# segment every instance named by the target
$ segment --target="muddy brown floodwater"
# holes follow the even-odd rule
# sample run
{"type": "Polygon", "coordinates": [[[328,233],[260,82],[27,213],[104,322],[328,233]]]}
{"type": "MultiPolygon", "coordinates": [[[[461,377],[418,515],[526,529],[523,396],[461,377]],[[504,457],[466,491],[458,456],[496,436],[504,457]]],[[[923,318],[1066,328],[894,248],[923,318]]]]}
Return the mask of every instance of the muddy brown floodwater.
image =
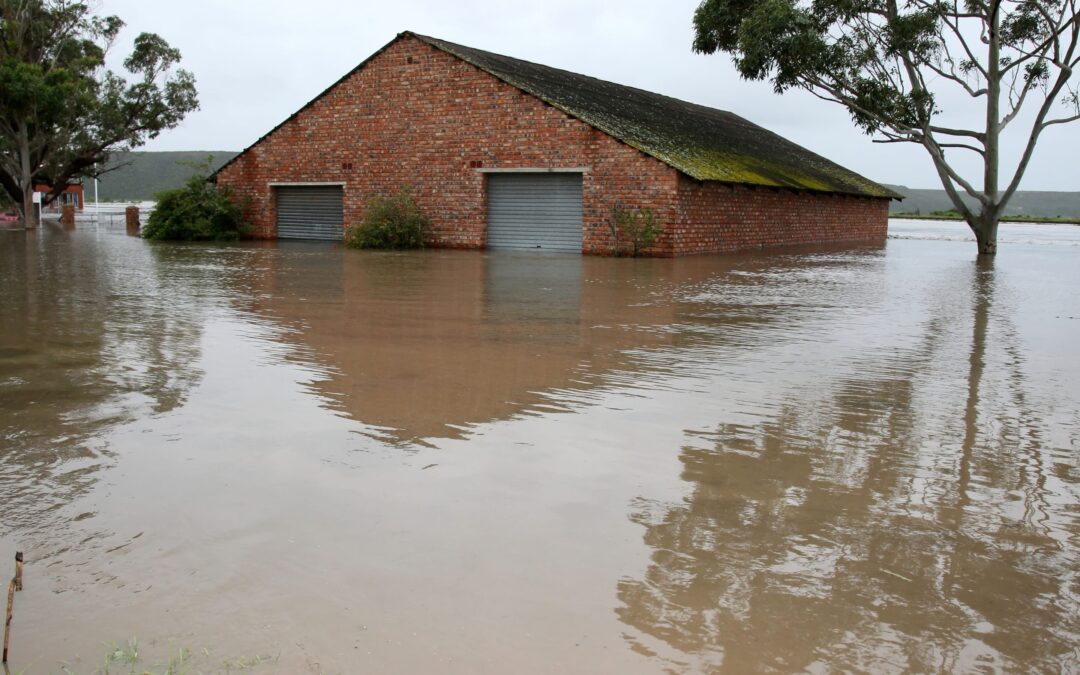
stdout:
{"type": "Polygon", "coordinates": [[[514,673],[1078,671],[1080,646],[1080,227],[1005,225],[997,263],[979,266],[958,225],[896,222],[884,248],[815,249],[670,261],[460,252],[372,253],[301,244],[174,245],[149,243],[106,230],[0,232],[0,577],[6,583],[14,550],[26,551],[25,589],[16,596],[11,666],[26,673],[164,670],[171,660],[202,672],[244,668],[255,672],[514,673]],[[135,667],[115,651],[134,637],[139,645],[135,667]]]}

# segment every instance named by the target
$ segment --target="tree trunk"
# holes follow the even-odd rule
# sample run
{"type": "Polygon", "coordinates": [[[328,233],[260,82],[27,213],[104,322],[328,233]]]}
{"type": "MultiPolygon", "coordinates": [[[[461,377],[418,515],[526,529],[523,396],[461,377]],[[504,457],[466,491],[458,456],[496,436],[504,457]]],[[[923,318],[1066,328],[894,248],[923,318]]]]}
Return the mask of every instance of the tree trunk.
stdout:
{"type": "MultiPolygon", "coordinates": [[[[1000,155],[1000,104],[1001,90],[999,18],[1000,2],[993,2],[990,12],[987,41],[988,43],[985,134],[984,149],[984,193],[990,204],[996,207],[999,203],[998,187],[1000,155]]],[[[984,215],[988,209],[984,206],[984,215]]]]}
{"type": "Polygon", "coordinates": [[[1000,137],[1001,130],[1000,121],[1001,74],[1000,53],[1000,2],[994,0],[991,4],[987,39],[988,45],[987,74],[986,123],[984,150],[984,193],[988,201],[983,207],[975,233],[980,257],[996,255],[997,233],[1001,207],[998,190],[1000,137]]]}
{"type": "Polygon", "coordinates": [[[33,168],[31,164],[28,130],[25,123],[21,123],[19,129],[19,143],[20,167],[19,186],[22,190],[22,212],[24,227],[31,230],[38,225],[38,215],[33,203],[34,186],[33,181],[33,168]]]}
{"type": "Polygon", "coordinates": [[[33,229],[37,227],[38,221],[38,216],[37,211],[33,202],[33,188],[29,190],[24,190],[22,202],[23,224],[26,229],[33,229]]]}
{"type": "Polygon", "coordinates": [[[976,227],[973,227],[977,242],[979,256],[994,256],[997,252],[997,239],[999,219],[997,216],[982,215],[976,227]]]}

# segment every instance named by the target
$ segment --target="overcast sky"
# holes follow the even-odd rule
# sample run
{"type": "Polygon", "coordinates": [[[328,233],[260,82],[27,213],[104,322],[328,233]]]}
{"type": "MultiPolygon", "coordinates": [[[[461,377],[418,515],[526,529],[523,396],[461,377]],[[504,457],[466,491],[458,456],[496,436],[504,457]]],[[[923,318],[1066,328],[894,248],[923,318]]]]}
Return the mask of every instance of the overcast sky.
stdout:
{"type": "MultiPolygon", "coordinates": [[[[143,148],[149,150],[242,150],[404,29],[645,89],[737,113],[874,180],[914,187],[940,188],[932,166],[919,147],[875,144],[853,127],[844,109],[799,91],[778,97],[767,83],[741,81],[727,55],[702,56],[691,52],[692,16],[698,0],[550,0],[528,2],[513,0],[397,0],[393,3],[340,0],[187,0],[181,3],[140,0],[100,0],[99,12],[118,15],[128,24],[111,56],[116,68],[138,32],[156,32],[183,53],[183,67],[195,73],[202,109],[143,148]]],[[[1021,187],[1030,190],[1080,190],[1080,124],[1054,126],[1045,133],[1021,187]]],[[[1005,157],[1016,157],[1020,138],[1006,141],[1005,157]]],[[[967,175],[981,183],[971,164],[967,175]]]]}

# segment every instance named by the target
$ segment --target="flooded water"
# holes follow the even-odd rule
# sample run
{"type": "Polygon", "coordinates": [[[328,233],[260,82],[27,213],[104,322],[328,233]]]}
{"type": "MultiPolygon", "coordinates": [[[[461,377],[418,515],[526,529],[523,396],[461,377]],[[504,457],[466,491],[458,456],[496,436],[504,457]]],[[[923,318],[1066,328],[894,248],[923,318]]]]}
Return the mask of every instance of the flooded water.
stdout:
{"type": "Polygon", "coordinates": [[[17,549],[27,552],[25,589],[16,595],[11,666],[29,673],[163,670],[180,657],[192,671],[522,673],[1080,671],[1080,227],[1003,225],[999,260],[980,266],[960,225],[896,221],[884,248],[810,249],[671,261],[461,252],[372,253],[301,244],[168,245],[88,228],[0,234],[0,580],[17,549]],[[137,638],[137,667],[115,650],[137,638]]]}

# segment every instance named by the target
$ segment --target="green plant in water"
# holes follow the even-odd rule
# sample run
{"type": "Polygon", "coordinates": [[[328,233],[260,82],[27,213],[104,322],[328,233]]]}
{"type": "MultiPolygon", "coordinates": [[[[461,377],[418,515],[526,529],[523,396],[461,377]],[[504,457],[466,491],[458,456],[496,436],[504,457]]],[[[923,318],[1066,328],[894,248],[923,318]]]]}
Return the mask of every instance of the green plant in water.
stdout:
{"type": "Polygon", "coordinates": [[[147,239],[192,241],[201,240],[235,240],[250,230],[243,218],[243,205],[237,202],[228,186],[220,187],[207,180],[210,159],[178,189],[164,191],[156,195],[157,204],[142,232],[142,236],[147,239]]]}
{"type": "Polygon", "coordinates": [[[631,256],[637,257],[641,255],[643,251],[653,244],[663,231],[663,226],[659,219],[650,208],[644,208],[624,207],[617,202],[612,209],[612,214],[608,224],[613,237],[615,254],[620,255],[625,254],[627,244],[631,256]]]}
{"type": "Polygon", "coordinates": [[[110,664],[120,664],[131,665],[138,661],[139,657],[137,638],[133,637],[128,640],[126,645],[111,642],[106,645],[108,651],[105,658],[105,662],[102,668],[103,672],[108,673],[110,664]]]}
{"type": "MultiPolygon", "coordinates": [[[[196,653],[186,647],[181,646],[176,648],[170,645],[166,662],[147,666],[139,663],[148,657],[140,652],[140,646],[136,637],[132,637],[126,644],[113,642],[103,643],[106,651],[102,664],[93,672],[97,675],[191,675],[195,673],[247,671],[257,669],[261,666],[279,663],[280,655],[262,654],[232,658],[219,661],[219,665],[211,665],[211,650],[205,647],[196,653]]],[[[69,675],[76,675],[69,667],[71,663],[61,662],[61,670],[69,675]]]]}
{"type": "Polygon", "coordinates": [[[403,188],[391,195],[374,197],[368,204],[361,221],[346,229],[345,240],[346,245],[352,248],[388,249],[414,249],[423,247],[426,233],[430,225],[429,221],[420,210],[408,188],[403,188]]]}

